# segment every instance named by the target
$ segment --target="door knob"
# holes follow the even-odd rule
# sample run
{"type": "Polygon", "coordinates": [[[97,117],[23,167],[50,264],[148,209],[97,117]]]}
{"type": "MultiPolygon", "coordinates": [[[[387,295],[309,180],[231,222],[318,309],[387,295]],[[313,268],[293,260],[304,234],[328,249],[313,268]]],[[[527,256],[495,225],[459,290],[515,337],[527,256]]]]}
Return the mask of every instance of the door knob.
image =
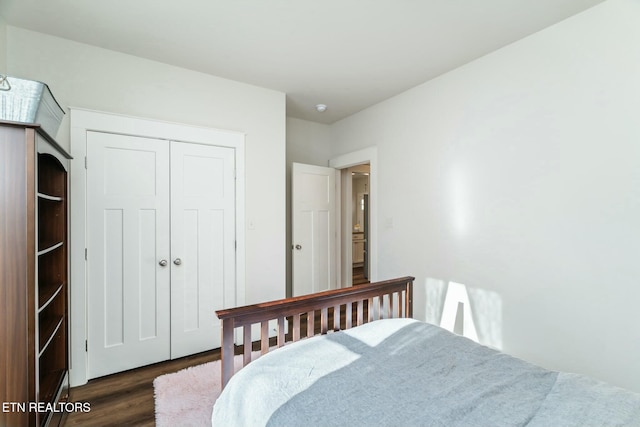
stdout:
{"type": "Polygon", "coordinates": [[[303,247],[299,244],[296,244],[295,247],[296,250],[301,250],[302,248],[303,247]]]}
{"type": "Polygon", "coordinates": [[[182,260],[179,258],[177,258],[172,262],[176,265],[180,265],[182,264],[182,260]]]}
{"type": "Polygon", "coordinates": [[[163,259],[159,261],[159,265],[163,267],[164,267],[168,264],[167,261],[168,260],[163,259]]]}

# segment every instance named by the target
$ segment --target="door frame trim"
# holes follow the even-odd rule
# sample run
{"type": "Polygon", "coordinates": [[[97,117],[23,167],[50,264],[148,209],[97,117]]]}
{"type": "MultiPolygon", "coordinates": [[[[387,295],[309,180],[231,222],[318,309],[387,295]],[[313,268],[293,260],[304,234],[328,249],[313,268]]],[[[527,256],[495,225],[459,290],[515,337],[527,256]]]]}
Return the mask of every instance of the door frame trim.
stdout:
{"type": "MultiPolygon", "coordinates": [[[[370,165],[369,188],[370,199],[369,206],[369,267],[370,281],[374,282],[378,280],[378,205],[377,200],[378,182],[377,184],[378,171],[377,146],[370,147],[338,156],[329,160],[329,166],[339,170],[343,170],[350,167],[367,163],[370,165]]],[[[341,256],[339,260],[341,280],[340,283],[351,285],[351,256],[341,256]]],[[[340,244],[343,248],[349,247],[352,243],[350,230],[345,231],[344,220],[339,226],[340,244]]],[[[341,217],[345,208],[344,203],[339,203],[337,207],[337,216],[341,217]]],[[[340,193],[344,192],[343,183],[339,187],[340,193]]],[[[339,200],[344,198],[340,195],[339,200]]]]}
{"type": "Polygon", "coordinates": [[[173,141],[235,148],[236,194],[236,305],[245,305],[245,166],[245,133],[162,121],[71,107],[70,112],[70,149],[72,157],[70,168],[70,231],[71,235],[69,252],[70,258],[70,291],[69,295],[70,337],[69,343],[70,365],[69,370],[71,387],[87,384],[88,372],[88,354],[85,350],[88,327],[87,272],[85,257],[86,239],[86,171],[85,167],[87,131],[105,132],[173,141]]]}

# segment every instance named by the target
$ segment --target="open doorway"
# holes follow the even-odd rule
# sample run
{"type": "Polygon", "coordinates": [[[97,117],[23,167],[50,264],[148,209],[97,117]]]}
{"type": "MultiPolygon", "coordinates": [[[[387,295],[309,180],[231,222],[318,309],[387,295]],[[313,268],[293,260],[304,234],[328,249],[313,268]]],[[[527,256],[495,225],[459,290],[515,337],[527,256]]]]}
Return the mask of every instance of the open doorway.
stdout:
{"type": "MultiPolygon", "coordinates": [[[[339,287],[347,287],[357,283],[363,279],[370,282],[378,281],[377,250],[377,199],[376,195],[377,187],[377,147],[371,147],[345,154],[330,160],[330,166],[338,170],[340,195],[338,202],[338,223],[338,242],[336,254],[336,260],[339,266],[339,287]],[[354,236],[359,237],[353,228],[358,224],[362,235],[361,245],[363,249],[362,268],[362,275],[357,277],[357,281],[354,281],[354,251],[354,236]],[[359,184],[354,184],[352,176],[358,176],[368,172],[366,191],[357,191],[359,184]],[[358,217],[358,193],[362,193],[362,216],[358,217]],[[363,235],[366,230],[366,239],[363,235]],[[353,171],[358,175],[352,175],[353,171]],[[363,213],[366,208],[367,214],[363,213]]],[[[360,261],[356,258],[356,266],[359,267],[360,261]]]]}
{"type": "Polygon", "coordinates": [[[351,244],[352,280],[352,285],[356,285],[369,283],[369,261],[368,257],[369,225],[369,191],[370,185],[369,181],[370,171],[369,163],[348,168],[347,171],[347,179],[351,178],[351,216],[346,211],[345,220],[350,223],[352,246],[351,244]]]}

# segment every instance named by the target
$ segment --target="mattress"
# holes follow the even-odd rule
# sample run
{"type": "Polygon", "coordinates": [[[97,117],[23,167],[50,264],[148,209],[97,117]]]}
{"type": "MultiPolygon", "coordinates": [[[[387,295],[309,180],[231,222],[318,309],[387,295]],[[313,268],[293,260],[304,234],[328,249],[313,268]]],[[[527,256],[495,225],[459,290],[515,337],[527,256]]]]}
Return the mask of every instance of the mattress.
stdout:
{"type": "Polygon", "coordinates": [[[254,361],[233,376],[214,405],[212,420],[213,426],[345,426],[350,425],[401,426],[640,426],[640,395],[579,375],[550,371],[478,344],[433,325],[409,319],[388,319],[373,322],[345,331],[309,338],[271,352],[254,361]]]}

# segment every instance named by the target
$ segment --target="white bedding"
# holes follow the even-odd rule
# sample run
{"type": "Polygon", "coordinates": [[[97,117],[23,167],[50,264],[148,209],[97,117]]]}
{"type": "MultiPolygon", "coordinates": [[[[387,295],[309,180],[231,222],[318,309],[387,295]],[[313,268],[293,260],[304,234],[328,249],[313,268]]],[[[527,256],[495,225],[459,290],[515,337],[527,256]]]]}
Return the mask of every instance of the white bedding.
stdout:
{"type": "Polygon", "coordinates": [[[640,426],[640,395],[578,375],[564,374],[546,370],[480,345],[435,326],[409,319],[389,319],[372,322],[349,330],[307,339],[271,352],[255,361],[234,375],[218,399],[213,409],[212,422],[214,427],[249,426],[346,426],[362,425],[381,426],[574,426],[640,426]]]}

